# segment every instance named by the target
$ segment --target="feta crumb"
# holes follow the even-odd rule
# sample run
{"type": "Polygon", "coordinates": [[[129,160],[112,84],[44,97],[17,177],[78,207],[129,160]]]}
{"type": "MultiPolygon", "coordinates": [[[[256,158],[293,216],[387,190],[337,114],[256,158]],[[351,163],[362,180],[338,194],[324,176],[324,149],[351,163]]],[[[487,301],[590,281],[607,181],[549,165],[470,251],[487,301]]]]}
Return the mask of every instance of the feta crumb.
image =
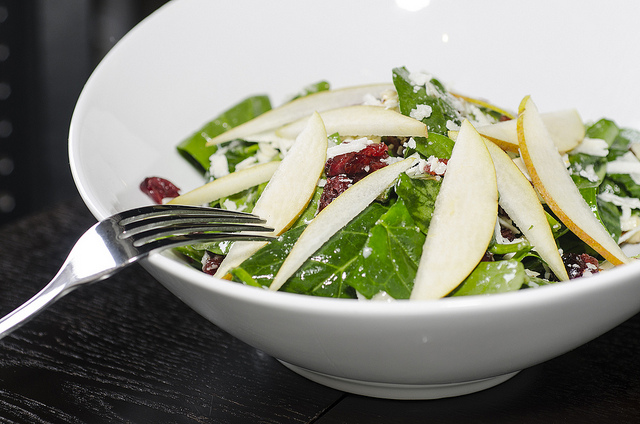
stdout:
{"type": "Polygon", "coordinates": [[[578,172],[578,174],[582,177],[583,177],[592,182],[596,182],[600,179],[599,178],[596,172],[593,164],[589,164],[578,172]]]}
{"type": "Polygon", "coordinates": [[[209,171],[212,177],[219,178],[227,175],[230,173],[227,159],[223,151],[222,153],[218,153],[223,149],[219,149],[217,152],[210,156],[210,167],[209,171]]]}
{"type": "Polygon", "coordinates": [[[459,131],[461,127],[454,122],[450,120],[449,119],[446,123],[446,128],[451,131],[459,131]]]}
{"type": "Polygon", "coordinates": [[[371,254],[372,252],[372,248],[367,246],[366,245],[363,249],[362,254],[364,258],[368,258],[371,254]]]}
{"type": "Polygon", "coordinates": [[[429,82],[432,78],[433,77],[429,74],[422,72],[410,72],[409,76],[408,76],[410,83],[414,86],[419,86],[417,87],[423,86],[429,82]]]}
{"type": "Polygon", "coordinates": [[[610,192],[604,192],[599,194],[598,196],[601,200],[612,203],[617,206],[623,207],[627,207],[633,209],[640,209],[640,199],[636,198],[626,197],[622,197],[610,192]]]}
{"type": "Polygon", "coordinates": [[[419,121],[421,121],[426,118],[430,117],[432,113],[432,107],[428,105],[417,105],[416,108],[410,111],[410,117],[411,117],[419,121]]]}
{"type": "Polygon", "coordinates": [[[613,161],[607,163],[606,170],[607,174],[629,174],[632,179],[636,184],[640,184],[640,162],[633,152],[628,152],[623,155],[617,158],[613,161]]]}
{"type": "Polygon", "coordinates": [[[440,176],[444,175],[447,168],[447,164],[441,161],[436,157],[432,155],[427,159],[426,164],[427,165],[429,170],[437,175],[441,175],[440,176]]]}
{"type": "Polygon", "coordinates": [[[603,157],[607,156],[609,151],[609,147],[606,141],[601,139],[591,138],[585,137],[582,142],[571,151],[573,153],[582,153],[587,154],[593,156],[603,157]]]}
{"type": "Polygon", "coordinates": [[[347,141],[335,146],[333,146],[327,149],[327,159],[329,159],[342,154],[356,152],[363,150],[366,147],[374,143],[373,141],[365,137],[358,139],[347,141]]]}
{"type": "Polygon", "coordinates": [[[414,138],[412,137],[411,136],[407,142],[406,141],[405,147],[412,148],[410,149],[415,149],[417,146],[417,144],[414,138]]]}

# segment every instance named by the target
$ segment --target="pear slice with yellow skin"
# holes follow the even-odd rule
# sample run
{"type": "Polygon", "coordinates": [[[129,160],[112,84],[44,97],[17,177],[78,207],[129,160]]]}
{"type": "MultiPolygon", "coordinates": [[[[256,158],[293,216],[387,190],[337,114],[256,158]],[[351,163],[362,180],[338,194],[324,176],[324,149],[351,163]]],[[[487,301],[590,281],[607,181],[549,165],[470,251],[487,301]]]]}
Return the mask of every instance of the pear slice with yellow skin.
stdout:
{"type": "Polygon", "coordinates": [[[275,129],[302,118],[307,117],[314,113],[351,105],[362,104],[365,96],[369,94],[377,96],[388,90],[394,90],[393,84],[382,83],[368,85],[356,86],[333,90],[322,91],[299,98],[264,113],[209,140],[206,145],[215,145],[236,139],[250,136],[275,129]]]}
{"type": "MultiPolygon", "coordinates": [[[[379,106],[357,105],[320,112],[328,134],[338,133],[342,136],[387,136],[410,137],[427,137],[427,128],[424,123],[395,111],[379,106]]],[[[306,119],[301,119],[276,130],[276,135],[285,138],[294,138],[304,127],[306,119]]]]}
{"type": "Polygon", "coordinates": [[[344,191],[319,213],[307,226],[296,242],[271,283],[270,289],[276,291],[290,278],[307,259],[338,231],[352,220],[394,182],[400,174],[410,168],[417,160],[412,157],[376,170],[344,191]]]}
{"type": "Polygon", "coordinates": [[[544,210],[536,192],[528,180],[509,156],[500,148],[490,141],[486,139],[486,146],[492,158],[496,174],[499,197],[499,204],[518,227],[522,233],[560,281],[567,281],[569,277],[559,252],[544,210]]]}
{"type": "MultiPolygon", "coordinates": [[[[306,208],[312,198],[326,161],[326,154],[328,146],[327,134],[319,113],[314,113],[310,118],[306,127],[297,138],[295,142],[274,173],[254,207],[252,213],[265,220],[265,225],[274,229],[269,235],[279,235],[291,226],[306,208]]],[[[220,265],[214,276],[222,278],[232,269],[239,265],[267,243],[249,240],[248,242],[235,242],[220,265]]]]}
{"type": "Polygon", "coordinates": [[[274,161],[256,165],[237,171],[216,179],[206,184],[177,197],[168,202],[169,204],[192,205],[203,205],[228,196],[235,194],[252,187],[263,183],[269,181],[272,176],[280,164],[280,161],[274,161]]]}
{"type": "MultiPolygon", "coordinates": [[[[577,110],[573,109],[564,110],[551,112],[540,114],[542,120],[558,150],[562,153],[569,151],[577,146],[585,138],[585,129],[584,124],[577,110]]],[[[479,133],[493,142],[504,150],[512,152],[518,152],[519,144],[517,130],[517,120],[513,120],[498,122],[493,124],[480,126],[476,128],[479,133]]]]}
{"type": "Polygon", "coordinates": [[[515,117],[512,113],[501,108],[486,101],[462,95],[455,93],[451,93],[456,97],[466,101],[477,106],[483,107],[498,113],[511,119],[514,119],[515,117]]]}
{"type": "Polygon", "coordinates": [[[620,265],[632,261],[624,253],[597,218],[580,193],[566,168],[563,160],[533,101],[528,95],[521,103],[519,116],[517,120],[517,131],[521,156],[535,187],[548,206],[561,221],[578,237],[614,265],[620,265]]]}
{"type": "Polygon", "coordinates": [[[482,259],[493,236],[498,212],[498,194],[496,174],[490,154],[483,139],[469,122],[465,120],[459,132],[435,203],[435,207],[423,249],[410,299],[417,300],[439,299],[450,293],[468,276],[482,259]]]}

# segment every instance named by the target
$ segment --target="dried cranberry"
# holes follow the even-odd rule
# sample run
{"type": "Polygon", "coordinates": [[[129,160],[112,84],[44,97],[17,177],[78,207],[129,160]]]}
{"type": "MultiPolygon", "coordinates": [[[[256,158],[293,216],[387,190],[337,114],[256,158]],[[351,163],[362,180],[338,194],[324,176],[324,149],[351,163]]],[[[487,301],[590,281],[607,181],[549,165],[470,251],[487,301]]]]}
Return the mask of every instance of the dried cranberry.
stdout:
{"type": "Polygon", "coordinates": [[[344,174],[339,174],[339,175],[328,177],[321,196],[319,206],[319,211],[323,209],[337,197],[354,183],[354,180],[344,174]]]}
{"type": "Polygon", "coordinates": [[[481,262],[493,262],[494,260],[494,256],[492,252],[486,251],[481,260],[481,262]]]}
{"type": "Polygon", "coordinates": [[[143,192],[151,197],[156,204],[161,204],[164,198],[176,198],[179,194],[179,188],[169,181],[163,178],[157,177],[148,177],[140,184],[140,188],[143,192]]]}
{"type": "Polygon", "coordinates": [[[207,252],[203,258],[202,269],[203,272],[210,275],[214,275],[221,263],[225,257],[225,255],[218,254],[207,252]]]}
{"type": "Polygon", "coordinates": [[[599,272],[598,266],[599,264],[597,259],[587,254],[565,253],[561,256],[570,279],[581,277],[587,272],[591,274],[599,272]]]}
{"type": "Polygon", "coordinates": [[[329,159],[326,163],[325,168],[325,172],[328,177],[344,174],[351,177],[358,175],[363,176],[383,167],[387,165],[383,160],[389,158],[387,145],[383,143],[374,143],[359,151],[342,154],[329,159]]]}
{"type": "Polygon", "coordinates": [[[515,240],[516,237],[512,230],[508,228],[501,227],[500,230],[501,236],[509,241],[511,241],[515,240]]]}

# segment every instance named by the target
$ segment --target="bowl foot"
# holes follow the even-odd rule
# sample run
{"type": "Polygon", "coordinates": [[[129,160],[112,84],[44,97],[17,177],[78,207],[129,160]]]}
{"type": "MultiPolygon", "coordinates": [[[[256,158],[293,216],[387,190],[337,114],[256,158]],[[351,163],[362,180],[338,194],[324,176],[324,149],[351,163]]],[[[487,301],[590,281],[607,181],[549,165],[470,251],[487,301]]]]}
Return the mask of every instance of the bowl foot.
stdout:
{"type": "Polygon", "coordinates": [[[280,361],[285,366],[300,375],[312,381],[338,390],[371,397],[402,400],[421,400],[436,399],[466,395],[493,387],[506,381],[518,373],[518,371],[485,379],[454,383],[440,384],[398,384],[363,381],[333,376],[313,371],[280,361]]]}

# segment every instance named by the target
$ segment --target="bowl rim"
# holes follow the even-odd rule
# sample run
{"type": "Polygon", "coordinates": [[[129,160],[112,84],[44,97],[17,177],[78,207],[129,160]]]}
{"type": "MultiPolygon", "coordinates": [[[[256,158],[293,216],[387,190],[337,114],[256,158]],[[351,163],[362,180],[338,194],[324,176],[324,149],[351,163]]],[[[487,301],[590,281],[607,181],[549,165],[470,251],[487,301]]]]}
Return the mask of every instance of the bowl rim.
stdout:
{"type": "Polygon", "coordinates": [[[504,293],[454,297],[431,300],[364,301],[357,299],[332,298],[277,291],[272,291],[217,278],[204,273],[179,260],[161,253],[154,253],[146,260],[149,264],[182,281],[186,281],[208,291],[264,307],[283,308],[292,311],[305,311],[309,313],[325,313],[330,312],[343,315],[426,316],[470,312],[474,313],[483,312],[493,313],[499,310],[508,310],[522,308],[541,307],[581,296],[587,296],[600,291],[627,284],[635,284],[640,278],[640,261],[604,271],[589,277],[533,288],[504,293]]]}

